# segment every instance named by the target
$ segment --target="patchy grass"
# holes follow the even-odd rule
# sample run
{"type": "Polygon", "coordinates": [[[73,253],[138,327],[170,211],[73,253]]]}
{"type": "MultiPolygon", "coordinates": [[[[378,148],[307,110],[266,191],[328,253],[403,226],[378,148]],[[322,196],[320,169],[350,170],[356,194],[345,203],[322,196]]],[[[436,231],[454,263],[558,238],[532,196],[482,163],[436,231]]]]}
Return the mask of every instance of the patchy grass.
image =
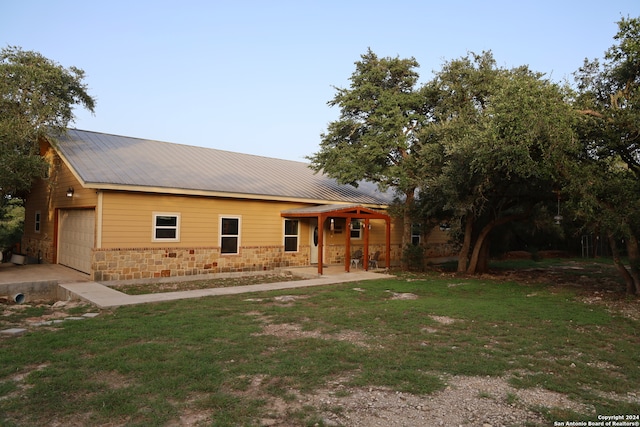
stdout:
{"type": "MultiPolygon", "coordinates": [[[[443,389],[448,375],[506,377],[516,388],[540,388],[560,393],[603,414],[638,414],[640,409],[637,399],[628,399],[637,392],[640,381],[640,322],[611,308],[606,302],[620,298],[618,293],[606,294],[596,301],[585,301],[583,288],[543,280],[537,282],[529,279],[518,282],[505,274],[478,278],[461,277],[446,273],[401,275],[397,278],[257,294],[204,298],[121,308],[81,322],[64,322],[52,330],[32,330],[22,337],[0,339],[0,425],[158,425],[195,424],[225,426],[268,424],[273,421],[282,425],[322,425],[321,409],[298,404],[299,397],[338,382],[346,387],[386,387],[401,393],[430,394],[443,389]]],[[[531,408],[552,421],[565,414],[546,408],[531,408]]],[[[594,419],[591,413],[571,413],[571,419],[594,419]]],[[[507,396],[512,404],[519,404],[516,394],[507,396]]]]}

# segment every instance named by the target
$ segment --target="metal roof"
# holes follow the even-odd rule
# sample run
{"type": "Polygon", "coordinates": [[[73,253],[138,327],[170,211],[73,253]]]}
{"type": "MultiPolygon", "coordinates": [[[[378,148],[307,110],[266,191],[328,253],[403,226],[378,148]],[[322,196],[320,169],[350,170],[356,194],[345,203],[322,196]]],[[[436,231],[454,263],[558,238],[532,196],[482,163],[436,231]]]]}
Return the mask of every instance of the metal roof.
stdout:
{"type": "Polygon", "coordinates": [[[277,200],[295,200],[317,202],[353,203],[375,205],[389,205],[393,199],[393,192],[380,192],[374,183],[363,181],[356,187],[338,184],[335,180],[321,173],[314,173],[307,163],[232,152],[208,148],[170,143],[80,130],[70,129],[67,134],[55,138],[54,145],[75,174],[86,187],[101,189],[115,189],[184,194],[220,195],[277,200]]]}

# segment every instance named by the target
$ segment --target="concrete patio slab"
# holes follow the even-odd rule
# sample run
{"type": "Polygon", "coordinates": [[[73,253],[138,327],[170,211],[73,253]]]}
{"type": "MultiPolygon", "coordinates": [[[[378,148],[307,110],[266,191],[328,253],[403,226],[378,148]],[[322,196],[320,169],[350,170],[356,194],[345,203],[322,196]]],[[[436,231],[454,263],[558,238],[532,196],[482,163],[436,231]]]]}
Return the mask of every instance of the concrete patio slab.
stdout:
{"type": "Polygon", "coordinates": [[[10,284],[49,281],[57,281],[61,283],[68,282],[73,282],[90,281],[89,275],[58,264],[35,264],[17,265],[9,263],[0,263],[0,285],[5,284],[10,284]]]}

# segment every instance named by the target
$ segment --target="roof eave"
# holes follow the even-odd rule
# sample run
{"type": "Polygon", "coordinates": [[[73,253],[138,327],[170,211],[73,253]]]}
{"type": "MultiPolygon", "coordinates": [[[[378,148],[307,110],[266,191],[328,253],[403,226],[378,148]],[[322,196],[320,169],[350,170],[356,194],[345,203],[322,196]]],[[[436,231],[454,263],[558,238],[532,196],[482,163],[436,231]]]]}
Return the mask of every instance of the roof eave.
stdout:
{"type": "MultiPolygon", "coordinates": [[[[119,191],[145,193],[178,195],[208,197],[233,198],[255,200],[301,203],[310,204],[319,204],[324,205],[328,204],[345,205],[353,205],[354,201],[346,201],[306,198],[286,196],[242,193],[229,192],[161,187],[154,187],[105,183],[81,182],[83,187],[103,191],[119,191]]],[[[367,203],[355,203],[358,205],[371,208],[382,209],[387,209],[389,204],[367,203]]]]}

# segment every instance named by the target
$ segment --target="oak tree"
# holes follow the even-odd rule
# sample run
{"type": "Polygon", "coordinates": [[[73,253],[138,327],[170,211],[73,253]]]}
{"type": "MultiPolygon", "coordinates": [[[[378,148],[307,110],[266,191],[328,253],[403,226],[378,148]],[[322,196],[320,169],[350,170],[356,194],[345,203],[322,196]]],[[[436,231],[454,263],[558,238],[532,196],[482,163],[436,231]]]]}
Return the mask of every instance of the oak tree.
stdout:
{"type": "Polygon", "coordinates": [[[626,283],[627,293],[640,295],[640,69],[640,18],[623,18],[618,24],[618,32],[614,37],[616,43],[606,51],[603,61],[587,59],[576,74],[579,94],[576,100],[576,107],[581,114],[579,129],[582,152],[576,167],[572,172],[571,191],[575,215],[589,226],[602,230],[606,233],[614,257],[614,261],[626,283]],[[628,265],[623,264],[618,245],[623,241],[628,257],[628,265]]]}
{"type": "Polygon", "coordinates": [[[17,47],[5,47],[0,52],[0,203],[10,197],[19,196],[29,189],[34,178],[43,176],[46,166],[39,152],[39,139],[46,134],[52,135],[66,131],[68,124],[74,120],[73,108],[79,104],[93,113],[95,101],[88,93],[84,78],[84,71],[75,67],[65,68],[34,51],[24,51],[17,47]]]}
{"type": "Polygon", "coordinates": [[[573,149],[573,114],[566,100],[567,90],[523,66],[511,69],[497,68],[491,52],[483,52],[447,62],[426,87],[425,92],[434,108],[429,127],[422,131],[422,152],[431,154],[426,156],[422,171],[425,179],[420,188],[420,204],[430,216],[441,205],[440,215],[446,215],[452,226],[452,234],[458,237],[460,244],[458,271],[471,273],[482,272],[486,267],[492,234],[498,227],[513,221],[529,220],[545,211],[545,206],[553,196],[563,166],[568,160],[573,149]]]}
{"type": "MultiPolygon", "coordinates": [[[[326,132],[321,135],[320,151],[309,157],[312,169],[322,171],[341,183],[357,186],[359,181],[366,180],[376,183],[383,189],[393,189],[400,194],[406,206],[410,206],[413,202],[415,191],[420,182],[419,168],[418,135],[424,120],[424,99],[417,85],[419,76],[417,72],[418,62],[413,58],[405,59],[386,57],[381,59],[369,49],[355,64],[356,68],[350,78],[350,86],[346,88],[336,88],[336,96],[327,104],[341,108],[339,118],[329,124],[326,132]]],[[[410,242],[411,222],[406,208],[403,238],[404,245],[410,242]]]]}

